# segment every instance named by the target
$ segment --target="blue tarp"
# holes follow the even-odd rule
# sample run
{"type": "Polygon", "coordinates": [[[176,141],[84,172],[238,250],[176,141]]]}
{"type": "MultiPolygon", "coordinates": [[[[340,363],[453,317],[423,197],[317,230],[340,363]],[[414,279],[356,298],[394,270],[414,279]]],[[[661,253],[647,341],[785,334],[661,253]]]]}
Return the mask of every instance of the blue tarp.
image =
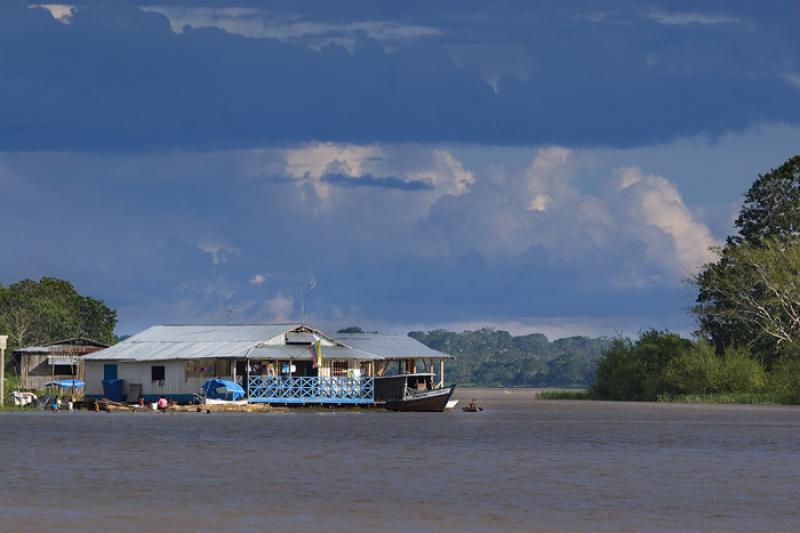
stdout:
{"type": "Polygon", "coordinates": [[[75,379],[67,379],[63,380],[58,380],[49,382],[45,384],[45,387],[54,386],[61,388],[80,388],[84,387],[85,383],[83,381],[75,379]]]}
{"type": "Polygon", "coordinates": [[[245,391],[240,385],[231,381],[217,378],[206,381],[201,388],[206,397],[214,399],[237,400],[242,400],[245,396],[245,391]]]}

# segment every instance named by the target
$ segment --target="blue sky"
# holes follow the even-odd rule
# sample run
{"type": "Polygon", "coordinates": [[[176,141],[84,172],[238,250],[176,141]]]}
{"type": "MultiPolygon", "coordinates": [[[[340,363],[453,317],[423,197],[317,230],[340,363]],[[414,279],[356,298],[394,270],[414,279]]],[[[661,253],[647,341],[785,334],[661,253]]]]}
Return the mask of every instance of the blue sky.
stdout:
{"type": "Polygon", "coordinates": [[[0,224],[3,241],[0,282],[50,275],[65,278],[120,310],[120,333],[133,333],[154,323],[292,320],[299,316],[298,282],[315,276],[319,283],[307,296],[308,319],[327,328],[356,324],[389,332],[440,326],[459,329],[491,325],[518,332],[541,331],[550,335],[634,333],[648,326],[691,332],[692,288],[685,282],[729,232],[744,193],[754,178],[800,151],[800,43],[793,32],[800,10],[795,2],[491,2],[295,2],[185,0],[76,2],[41,6],[14,0],[0,3],[0,224]]]}

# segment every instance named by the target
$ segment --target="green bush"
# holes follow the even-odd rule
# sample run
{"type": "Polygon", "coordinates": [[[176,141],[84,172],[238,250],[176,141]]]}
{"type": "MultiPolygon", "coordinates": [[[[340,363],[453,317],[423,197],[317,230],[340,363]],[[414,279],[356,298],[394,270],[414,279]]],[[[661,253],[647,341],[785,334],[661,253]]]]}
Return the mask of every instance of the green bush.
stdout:
{"type": "Polygon", "coordinates": [[[747,393],[761,391],[766,384],[766,375],[763,365],[751,355],[748,349],[731,347],[726,349],[721,359],[717,381],[717,392],[726,393],[747,393]]]}
{"type": "Polygon", "coordinates": [[[790,404],[800,404],[800,358],[785,356],[775,364],[771,373],[768,379],[768,390],[779,402],[790,404]]]}
{"type": "Polygon", "coordinates": [[[720,361],[711,345],[706,342],[701,341],[670,362],[665,371],[664,386],[663,394],[679,395],[684,394],[710,394],[718,391],[718,377],[720,373],[720,361]]]}
{"type": "Polygon", "coordinates": [[[632,400],[641,398],[643,394],[640,366],[634,352],[634,346],[629,339],[614,339],[612,346],[601,358],[598,363],[596,384],[591,388],[591,393],[600,399],[615,400],[632,400]]]}
{"type": "Polygon", "coordinates": [[[766,382],[765,371],[760,362],[752,357],[747,349],[735,348],[728,348],[720,358],[710,344],[702,340],[694,344],[692,348],[671,361],[665,372],[663,395],[699,395],[729,393],[750,393],[762,390],[766,382]]]}
{"type": "Polygon", "coordinates": [[[668,387],[666,376],[666,370],[673,360],[680,357],[693,346],[691,342],[673,333],[651,330],[642,334],[635,343],[627,339],[616,339],[609,350],[599,359],[597,373],[597,382],[591,390],[592,395],[600,399],[635,401],[655,401],[668,387]]]}

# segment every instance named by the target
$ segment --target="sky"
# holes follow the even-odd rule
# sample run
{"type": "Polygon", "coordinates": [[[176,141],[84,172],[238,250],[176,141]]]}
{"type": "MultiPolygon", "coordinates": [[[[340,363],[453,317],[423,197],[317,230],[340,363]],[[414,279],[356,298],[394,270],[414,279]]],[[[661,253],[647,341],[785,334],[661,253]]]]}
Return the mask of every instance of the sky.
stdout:
{"type": "Polygon", "coordinates": [[[390,333],[441,327],[456,330],[493,326],[517,333],[542,332],[553,338],[574,335],[632,335],[651,327],[691,334],[692,277],[730,233],[745,192],[756,177],[800,152],[800,42],[794,33],[800,10],[798,2],[700,1],[407,1],[109,0],[48,4],[3,0],[0,13],[0,284],[49,275],[63,278],[119,310],[119,334],[131,334],[157,323],[233,323],[301,320],[301,284],[316,280],[305,292],[306,321],[330,330],[353,324],[390,333]]]}

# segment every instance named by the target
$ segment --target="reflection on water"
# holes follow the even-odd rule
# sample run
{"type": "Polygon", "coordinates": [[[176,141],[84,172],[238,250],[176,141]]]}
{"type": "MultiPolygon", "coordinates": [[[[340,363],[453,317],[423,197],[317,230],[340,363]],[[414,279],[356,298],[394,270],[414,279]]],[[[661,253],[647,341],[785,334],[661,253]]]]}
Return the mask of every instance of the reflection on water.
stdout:
{"type": "Polygon", "coordinates": [[[0,415],[0,513],[2,528],[131,529],[261,529],[318,531],[387,528],[391,531],[456,529],[477,531],[491,529],[522,530],[672,529],[800,530],[800,409],[789,407],[702,406],[551,401],[535,400],[531,391],[461,391],[457,392],[463,406],[473,396],[487,409],[481,413],[392,413],[357,410],[342,412],[293,412],[289,414],[112,413],[41,413],[0,415]]]}

